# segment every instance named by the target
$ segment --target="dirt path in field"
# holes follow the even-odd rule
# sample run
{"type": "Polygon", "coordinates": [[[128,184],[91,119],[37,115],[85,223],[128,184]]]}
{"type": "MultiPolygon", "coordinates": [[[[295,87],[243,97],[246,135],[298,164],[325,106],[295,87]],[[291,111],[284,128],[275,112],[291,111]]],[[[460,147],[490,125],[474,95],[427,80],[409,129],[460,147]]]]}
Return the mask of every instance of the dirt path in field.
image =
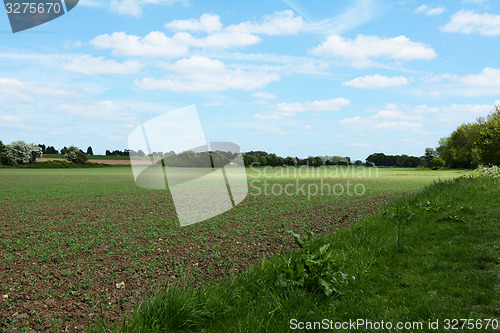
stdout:
{"type": "MultiPolygon", "coordinates": [[[[90,158],[88,162],[96,163],[114,165],[129,165],[133,164],[135,165],[148,164],[152,164],[151,161],[145,160],[146,161],[132,160],[108,160],[94,159],[90,158]]],[[[58,158],[39,158],[35,161],[37,162],[56,161],[66,161],[66,159],[58,158]]]]}

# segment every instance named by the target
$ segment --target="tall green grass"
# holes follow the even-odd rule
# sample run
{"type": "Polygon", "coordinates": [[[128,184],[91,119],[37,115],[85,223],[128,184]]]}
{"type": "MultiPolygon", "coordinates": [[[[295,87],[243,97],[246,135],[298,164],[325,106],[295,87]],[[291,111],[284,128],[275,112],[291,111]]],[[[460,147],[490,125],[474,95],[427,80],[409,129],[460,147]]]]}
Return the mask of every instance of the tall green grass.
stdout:
{"type": "MultiPolygon", "coordinates": [[[[398,322],[421,323],[422,328],[398,330],[444,332],[446,319],[469,319],[480,320],[500,317],[499,275],[500,253],[500,182],[486,177],[471,179],[461,178],[437,182],[415,195],[397,200],[378,213],[352,227],[313,241],[310,248],[318,250],[324,244],[331,244],[334,250],[333,265],[349,277],[346,283],[341,284],[337,293],[329,297],[320,289],[316,291],[303,287],[277,284],[277,277],[284,271],[287,260],[300,261],[303,255],[299,252],[287,253],[266,261],[222,283],[193,288],[188,280],[158,292],[157,296],[144,302],[120,327],[113,327],[114,331],[135,332],[289,332],[295,323],[320,322],[325,318],[331,324],[361,319],[376,322],[391,322],[394,326],[398,322]],[[429,330],[429,321],[439,322],[439,330],[429,330]]],[[[335,330],[342,331],[369,332],[373,330],[364,326],[335,330]]],[[[105,331],[109,329],[104,322],[91,330],[105,331]]],[[[483,328],[470,331],[492,332],[491,328],[485,329],[486,321],[482,321],[483,328]]],[[[376,332],[394,331],[381,329],[376,332]]]]}

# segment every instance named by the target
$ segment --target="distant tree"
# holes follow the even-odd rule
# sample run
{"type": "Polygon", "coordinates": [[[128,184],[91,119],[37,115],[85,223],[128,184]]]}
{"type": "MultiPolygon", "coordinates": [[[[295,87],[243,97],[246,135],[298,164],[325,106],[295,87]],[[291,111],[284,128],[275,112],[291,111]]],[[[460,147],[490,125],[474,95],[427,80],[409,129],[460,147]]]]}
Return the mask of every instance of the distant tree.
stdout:
{"type": "Polygon", "coordinates": [[[93,152],[92,148],[90,145],[87,149],[87,150],[86,154],[91,156],[94,155],[93,152]]]}
{"type": "Polygon", "coordinates": [[[58,154],[58,150],[57,150],[52,146],[48,146],[46,149],[46,153],[49,154],[58,154]]]}
{"type": "Polygon", "coordinates": [[[138,150],[137,152],[137,156],[145,156],[145,154],[142,150],[138,150]]]}
{"type": "Polygon", "coordinates": [[[23,141],[15,141],[8,145],[4,146],[2,154],[2,163],[6,165],[12,165],[14,166],[22,164],[27,164],[35,162],[36,158],[40,158],[42,155],[42,150],[39,146],[32,144],[28,144],[23,141]]]}
{"type": "Polygon", "coordinates": [[[38,145],[42,150],[42,154],[46,154],[47,153],[46,150],[46,146],[44,144],[40,144],[38,145]]]}
{"type": "Polygon", "coordinates": [[[74,163],[78,163],[82,164],[87,162],[88,158],[87,157],[83,152],[83,151],[78,148],[74,146],[72,146],[66,149],[66,151],[65,156],[67,160],[74,163]]]}
{"type": "Polygon", "coordinates": [[[360,160],[356,160],[354,163],[355,166],[362,166],[363,164],[364,163],[360,160]]]}
{"type": "Polygon", "coordinates": [[[65,145],[60,151],[61,151],[61,154],[66,154],[66,153],[68,149],[65,145]]]}
{"type": "Polygon", "coordinates": [[[296,166],[297,164],[297,160],[294,158],[289,156],[284,159],[284,164],[288,166],[296,166]]]}
{"type": "Polygon", "coordinates": [[[436,155],[436,151],[432,148],[426,148],[424,158],[427,165],[428,166],[430,167],[431,165],[432,160],[437,157],[436,155]]]}
{"type": "Polygon", "coordinates": [[[2,142],[0,139],[0,165],[5,164],[6,164],[4,160],[4,156],[3,154],[6,148],[6,147],[2,142]]]}
{"type": "Polygon", "coordinates": [[[421,160],[419,157],[404,155],[406,154],[400,155],[386,155],[383,153],[374,153],[367,157],[365,161],[373,163],[377,166],[384,166],[391,167],[395,166],[402,167],[416,167],[421,164],[421,160]]]}
{"type": "Polygon", "coordinates": [[[366,161],[372,163],[376,166],[390,166],[388,162],[388,160],[387,156],[383,153],[376,153],[369,155],[366,159],[366,161]]]}
{"type": "Polygon", "coordinates": [[[444,167],[446,163],[445,162],[443,159],[439,158],[434,158],[431,162],[432,167],[437,168],[444,167]]]}
{"type": "Polygon", "coordinates": [[[324,161],[323,157],[319,156],[315,156],[317,157],[314,157],[314,167],[319,167],[325,165],[325,161],[324,161]]]}

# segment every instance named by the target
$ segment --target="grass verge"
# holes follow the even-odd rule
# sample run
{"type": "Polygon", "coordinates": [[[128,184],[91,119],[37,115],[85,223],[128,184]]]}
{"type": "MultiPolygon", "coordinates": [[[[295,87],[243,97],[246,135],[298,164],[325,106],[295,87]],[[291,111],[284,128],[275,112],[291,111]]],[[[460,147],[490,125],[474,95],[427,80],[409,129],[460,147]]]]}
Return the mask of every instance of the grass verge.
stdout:
{"type": "MultiPolygon", "coordinates": [[[[297,328],[332,328],[338,331],[370,332],[375,330],[373,325],[379,325],[377,332],[392,331],[464,331],[462,319],[470,319],[464,325],[475,325],[473,331],[492,332],[491,325],[500,319],[499,275],[500,259],[500,188],[498,179],[482,177],[472,179],[460,178],[453,180],[438,182],[415,195],[392,202],[385,209],[353,227],[325,237],[314,239],[308,246],[308,251],[317,255],[306,256],[304,250],[277,256],[221,283],[198,288],[189,288],[189,281],[168,287],[152,299],[146,301],[115,331],[136,332],[200,331],[221,332],[282,332],[297,328]],[[310,288],[316,284],[301,283],[299,276],[305,264],[324,266],[324,271],[340,273],[347,279],[338,279],[333,296],[326,296],[320,281],[317,289],[310,288]],[[331,244],[332,254],[326,259],[320,255],[326,244],[331,244]],[[360,326],[335,326],[349,321],[359,322],[360,326]],[[437,321],[437,329],[429,329],[429,324],[437,321]],[[410,326],[396,330],[399,322],[410,326]],[[283,278],[296,283],[281,283],[283,278]]],[[[110,329],[103,323],[92,330],[101,331],[110,329]]]]}

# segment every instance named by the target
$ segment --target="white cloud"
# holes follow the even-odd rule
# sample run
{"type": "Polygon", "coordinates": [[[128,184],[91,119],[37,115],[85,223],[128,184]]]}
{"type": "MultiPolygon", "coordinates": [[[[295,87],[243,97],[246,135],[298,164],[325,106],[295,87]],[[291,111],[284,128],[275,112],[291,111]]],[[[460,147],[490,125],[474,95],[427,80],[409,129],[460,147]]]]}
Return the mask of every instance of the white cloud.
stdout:
{"type": "Polygon", "coordinates": [[[70,40],[66,40],[63,46],[64,49],[74,49],[79,48],[83,46],[83,44],[82,42],[77,40],[76,41],[70,40]]]}
{"type": "Polygon", "coordinates": [[[105,101],[86,103],[82,103],[60,104],[53,107],[53,110],[64,114],[87,118],[94,120],[106,120],[116,122],[137,122],[138,118],[136,114],[127,111],[126,107],[113,101],[105,100],[105,101]]]}
{"type": "Polygon", "coordinates": [[[442,14],[445,10],[446,9],[441,7],[431,8],[424,4],[414,10],[414,13],[424,13],[428,16],[438,15],[442,14]]]}
{"type": "Polygon", "coordinates": [[[500,69],[491,68],[487,67],[488,68],[484,68],[480,74],[473,74],[462,77],[460,80],[461,83],[468,87],[472,87],[482,89],[494,88],[498,92],[500,92],[500,69]]]}
{"type": "Polygon", "coordinates": [[[209,102],[202,104],[205,106],[212,107],[221,106],[224,104],[221,102],[209,102]]]}
{"type": "Polygon", "coordinates": [[[73,58],[71,62],[63,64],[63,69],[70,71],[89,75],[104,74],[130,74],[139,72],[143,68],[142,64],[136,61],[128,61],[120,63],[112,59],[108,60],[103,57],[93,57],[89,55],[83,55],[73,58]]]}
{"type": "Polygon", "coordinates": [[[425,12],[428,8],[428,6],[424,4],[422,4],[422,5],[417,8],[416,8],[414,12],[417,13],[425,12]]]}
{"type": "Polygon", "coordinates": [[[433,8],[428,11],[426,15],[429,16],[438,15],[442,14],[445,10],[445,8],[439,7],[435,8],[433,8]]]}
{"type": "Polygon", "coordinates": [[[393,87],[397,87],[406,85],[410,82],[407,78],[402,76],[392,77],[383,76],[378,74],[373,75],[369,75],[361,77],[356,78],[352,80],[345,82],[341,85],[348,86],[357,88],[374,89],[393,87]]]}
{"type": "Polygon", "coordinates": [[[290,10],[285,10],[283,11],[277,11],[272,14],[274,15],[265,15],[262,23],[257,23],[248,21],[240,23],[236,25],[230,25],[225,29],[229,31],[251,34],[250,33],[270,35],[287,35],[296,34],[303,28],[304,24],[302,17],[296,16],[294,12],[290,10]]]}
{"type": "Polygon", "coordinates": [[[442,31],[449,32],[457,32],[465,34],[478,33],[487,36],[496,36],[500,35],[500,15],[490,14],[486,13],[482,14],[475,13],[474,11],[461,10],[453,15],[450,22],[441,28],[442,31]]]}
{"type": "Polygon", "coordinates": [[[101,7],[105,5],[105,3],[101,1],[95,0],[80,0],[78,3],[79,6],[90,7],[101,7]]]}
{"type": "Polygon", "coordinates": [[[370,58],[383,58],[397,60],[411,60],[418,59],[429,60],[436,57],[435,51],[430,47],[419,42],[413,42],[403,35],[392,38],[383,38],[376,36],[372,36],[358,35],[355,39],[351,40],[342,37],[338,35],[331,35],[322,44],[312,49],[311,54],[326,57],[338,57],[357,60],[370,61],[370,58]]]}
{"type": "Polygon", "coordinates": [[[421,105],[417,107],[421,112],[426,111],[432,122],[449,126],[453,124],[457,126],[463,123],[474,121],[478,117],[485,116],[491,112],[495,103],[490,104],[453,104],[448,106],[430,107],[426,105],[421,105]]]}
{"type": "Polygon", "coordinates": [[[0,100],[3,101],[7,100],[16,101],[32,101],[36,99],[32,95],[45,96],[49,96],[66,97],[71,95],[74,92],[52,86],[35,82],[27,82],[9,78],[0,77],[0,100]]]}
{"type": "Polygon", "coordinates": [[[210,32],[220,31],[222,28],[222,24],[218,15],[204,13],[199,19],[179,20],[175,20],[166,24],[165,23],[165,28],[180,31],[203,32],[212,33],[210,32]]]}
{"type": "Polygon", "coordinates": [[[418,134],[430,134],[426,130],[429,124],[439,124],[445,127],[453,127],[465,122],[469,122],[480,116],[487,115],[493,108],[493,104],[455,104],[440,106],[429,106],[425,104],[420,105],[410,108],[404,105],[399,105],[391,103],[369,116],[358,116],[350,118],[345,118],[338,122],[349,128],[360,130],[375,131],[382,130],[401,131],[418,134]]]}
{"type": "MultiPolygon", "coordinates": [[[[283,136],[289,134],[284,129],[278,126],[274,125],[258,125],[251,127],[255,130],[262,133],[270,134],[274,135],[283,136]]],[[[257,134],[254,131],[253,135],[257,134]]]]}
{"type": "Polygon", "coordinates": [[[347,127],[359,130],[384,130],[405,131],[417,133],[418,132],[422,132],[423,124],[421,123],[424,119],[422,115],[416,114],[411,110],[403,110],[403,108],[393,103],[388,103],[384,109],[377,111],[374,115],[363,117],[359,116],[355,117],[342,119],[339,123],[347,127]]]}
{"type": "Polygon", "coordinates": [[[110,5],[110,10],[115,13],[120,15],[129,16],[134,16],[138,17],[142,15],[142,9],[137,0],[111,0],[110,5]]]}
{"type": "Polygon", "coordinates": [[[276,109],[282,112],[293,113],[307,111],[338,111],[343,107],[349,104],[349,100],[342,98],[332,98],[334,99],[322,100],[309,101],[302,103],[298,102],[290,103],[280,103],[276,104],[276,109]]]}
{"type": "MultiPolygon", "coordinates": [[[[366,23],[371,21],[380,12],[374,0],[358,0],[353,2],[346,10],[339,15],[320,21],[312,22],[309,18],[303,29],[308,32],[326,34],[326,35],[339,34],[353,29],[366,23]]],[[[290,1],[284,1],[290,5],[290,1]]],[[[302,14],[301,14],[303,17],[308,18],[302,14]]]]}
{"type": "Polygon", "coordinates": [[[315,127],[310,125],[306,125],[305,124],[304,129],[309,130],[314,130],[315,128],[315,127]]]}
{"type": "Polygon", "coordinates": [[[268,100],[276,99],[276,96],[274,94],[267,92],[260,92],[252,94],[252,97],[259,99],[263,99],[268,100]]]}
{"type": "Polygon", "coordinates": [[[184,32],[183,33],[179,33],[173,36],[175,37],[177,36],[180,38],[190,46],[202,48],[216,48],[223,49],[235,47],[241,47],[258,44],[261,40],[261,38],[257,36],[251,34],[239,32],[221,32],[212,34],[207,36],[203,38],[195,38],[188,33],[184,32]]]}
{"type": "Polygon", "coordinates": [[[124,32],[115,32],[110,35],[108,34],[104,34],[96,37],[90,41],[90,44],[99,49],[112,49],[112,53],[115,55],[140,56],[167,57],[166,58],[178,57],[185,55],[189,50],[188,46],[183,42],[174,37],[170,38],[160,32],[154,31],[143,37],[132,35],[128,35],[124,32]]]}
{"type": "Polygon", "coordinates": [[[275,105],[270,106],[271,109],[270,112],[263,114],[255,114],[255,118],[260,119],[267,119],[274,120],[281,119],[285,117],[294,116],[297,112],[313,111],[317,112],[328,111],[337,111],[346,106],[350,103],[349,99],[339,98],[332,98],[334,99],[323,100],[307,101],[303,103],[298,102],[290,103],[279,103],[275,105]]]}
{"type": "MultiPolygon", "coordinates": [[[[142,7],[149,4],[160,5],[172,5],[178,2],[183,3],[184,5],[188,4],[186,0],[111,0],[109,7],[112,12],[118,14],[118,15],[140,17],[143,12],[142,7]]],[[[90,3],[92,1],[85,1],[90,3]]]]}
{"type": "Polygon", "coordinates": [[[98,36],[91,40],[90,44],[99,49],[112,49],[113,55],[141,56],[171,58],[181,57],[187,55],[190,47],[207,48],[226,48],[247,46],[259,43],[262,40],[257,36],[243,33],[233,32],[225,32],[215,33],[202,38],[196,38],[187,32],[180,32],[170,37],[161,32],[154,31],[143,37],[132,35],[128,35],[124,32],[115,32],[110,35],[106,34],[98,36]]]}
{"type": "Polygon", "coordinates": [[[195,56],[188,58],[179,60],[172,64],[162,64],[163,68],[173,73],[164,79],[145,78],[134,83],[139,87],[146,89],[162,89],[174,91],[194,92],[195,91],[223,91],[229,89],[252,90],[264,87],[268,83],[279,80],[279,74],[260,71],[253,72],[245,71],[238,69],[233,70],[228,68],[222,61],[200,56],[195,56]]]}
{"type": "Polygon", "coordinates": [[[368,144],[364,143],[348,143],[350,144],[345,144],[345,146],[354,147],[368,147],[368,144]]]}
{"type": "Polygon", "coordinates": [[[426,82],[433,85],[438,84],[439,89],[446,91],[449,95],[474,96],[479,96],[496,95],[500,94],[500,68],[494,68],[486,67],[478,74],[471,74],[464,76],[446,74],[438,75],[433,75],[426,79],[426,82]]]}
{"type": "Polygon", "coordinates": [[[22,124],[22,118],[17,116],[5,115],[3,115],[1,109],[0,112],[0,127],[7,127],[16,126],[16,127],[22,124]]]}
{"type": "Polygon", "coordinates": [[[295,16],[294,12],[289,10],[275,12],[271,15],[266,15],[261,23],[252,22],[248,21],[233,25],[228,26],[224,28],[218,15],[205,13],[198,19],[193,18],[186,20],[175,20],[165,24],[165,28],[179,31],[183,31],[212,33],[216,32],[239,36],[256,34],[273,35],[286,35],[295,34],[299,32],[303,26],[303,19],[299,16],[295,16]]]}
{"type": "Polygon", "coordinates": [[[343,119],[338,122],[342,125],[358,130],[367,130],[365,129],[382,130],[407,131],[413,132],[420,131],[423,126],[421,123],[405,121],[389,120],[385,120],[375,121],[367,117],[356,117],[343,119]]]}

